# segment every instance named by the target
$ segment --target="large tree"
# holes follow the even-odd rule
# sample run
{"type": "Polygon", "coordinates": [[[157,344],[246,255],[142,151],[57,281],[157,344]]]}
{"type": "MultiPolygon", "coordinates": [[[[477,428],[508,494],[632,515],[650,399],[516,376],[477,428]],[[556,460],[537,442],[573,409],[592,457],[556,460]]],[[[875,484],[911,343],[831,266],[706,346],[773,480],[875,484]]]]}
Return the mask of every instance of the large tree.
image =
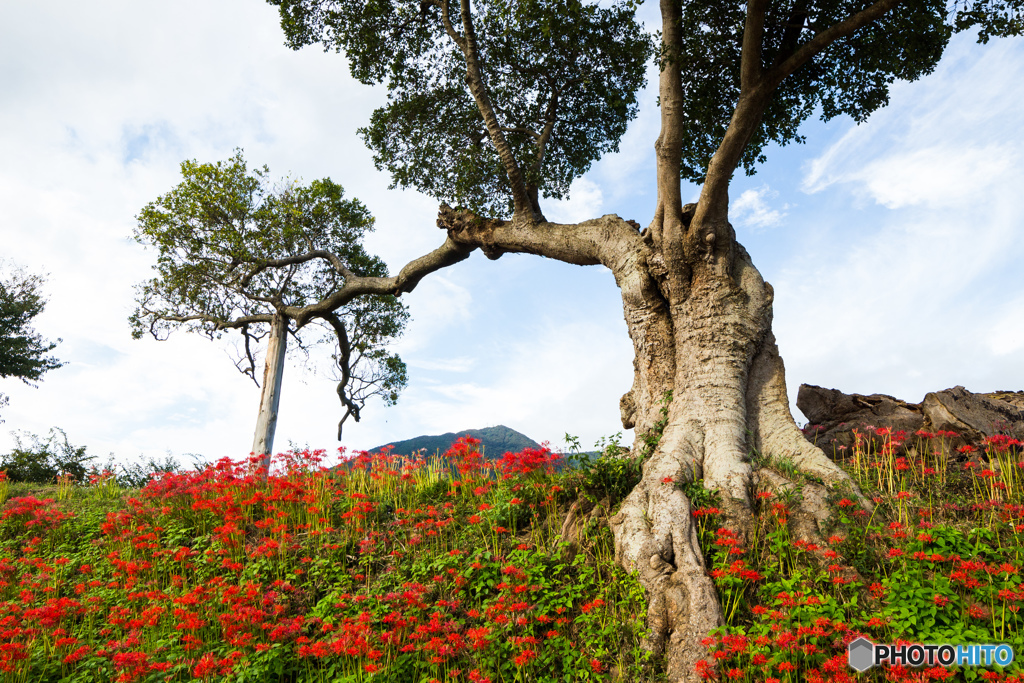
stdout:
{"type": "MultiPolygon", "coordinates": [[[[48,353],[57,347],[57,342],[49,342],[36,332],[31,325],[33,319],[43,311],[46,303],[42,293],[42,287],[45,281],[42,276],[30,274],[21,269],[12,268],[10,274],[0,277],[0,378],[16,378],[30,385],[41,378],[44,373],[65,365],[48,353]]],[[[0,408],[8,404],[8,397],[0,393],[0,408]]]]}
{"type": "Polygon", "coordinates": [[[130,318],[135,339],[148,332],[161,340],[173,329],[181,328],[215,338],[232,329],[241,332],[244,350],[238,361],[239,369],[257,381],[255,353],[259,341],[268,338],[260,406],[252,451],[270,463],[289,336],[302,348],[324,341],[334,345],[339,397],[343,411],[338,430],[350,415],[357,421],[367,400],[374,395],[393,405],[406,382],[405,364],[385,347],[402,332],[409,314],[393,295],[400,279],[388,277],[385,263],[365,251],[361,240],[373,227],[373,217],[358,200],[344,198],[343,188],[326,178],[303,185],[295,181],[272,182],[266,167],[250,171],[240,151],[226,162],[200,164],[192,160],[182,163],[182,183],[141,210],[134,237],[157,251],[157,276],[137,287],[137,308],[130,318]]]}
{"type": "Polygon", "coordinates": [[[279,8],[287,42],[293,48],[316,43],[345,53],[354,76],[364,83],[385,83],[390,96],[361,134],[396,185],[415,188],[440,200],[437,225],[447,233],[439,268],[477,248],[493,260],[508,252],[536,254],[578,265],[601,265],[611,270],[621,291],[625,318],[635,352],[633,385],[621,400],[622,425],[636,429],[635,450],[646,456],[643,478],[611,520],[619,563],[638,572],[648,594],[652,649],[666,654],[671,681],[693,680],[703,637],[723,621],[714,585],[706,573],[687,495],[663,482],[699,481],[720,492],[729,523],[742,533],[749,528],[753,490],[789,488],[793,479],[764,462],[788,462],[806,478],[799,511],[790,518],[796,534],[813,538],[826,511],[824,499],[830,490],[853,488],[849,476],[803,437],[790,414],[783,367],[771,329],[773,290],[758,273],[729,223],[729,184],[735,172],[763,162],[766,144],[800,141],[800,124],[816,112],[826,120],[844,113],[860,121],[887,102],[889,85],[896,79],[913,80],[933,70],[953,32],[975,29],[981,41],[1022,32],[1022,0],[660,0],[661,31],[653,51],[634,18],[635,2],[597,4],[560,0],[267,0],[279,8]],[[557,197],[604,152],[613,150],[634,112],[646,61],[652,54],[658,63],[661,130],[655,143],[657,206],[646,229],[612,214],[572,225],[549,223],[542,214],[541,197],[557,197]],[[683,205],[681,185],[686,179],[702,185],[697,203],[683,205]],[[752,451],[769,457],[752,464],[752,451]]]}

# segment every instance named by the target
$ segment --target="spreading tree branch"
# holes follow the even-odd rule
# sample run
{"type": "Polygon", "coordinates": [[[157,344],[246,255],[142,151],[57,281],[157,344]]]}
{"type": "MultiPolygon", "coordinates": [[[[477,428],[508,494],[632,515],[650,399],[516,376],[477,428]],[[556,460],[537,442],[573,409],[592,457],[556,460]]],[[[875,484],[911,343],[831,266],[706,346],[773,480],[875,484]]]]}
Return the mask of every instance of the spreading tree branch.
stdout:
{"type": "Polygon", "coordinates": [[[763,45],[765,18],[767,0],[748,0],[741,55],[741,92],[748,91],[754,88],[760,83],[763,73],[763,45]]]}
{"type": "Polygon", "coordinates": [[[456,41],[464,55],[467,67],[466,83],[484,120],[491,141],[497,151],[509,180],[513,197],[514,214],[518,217],[532,217],[533,211],[526,185],[512,150],[505,137],[495,112],[484,78],[469,0],[460,0],[464,36],[462,42],[456,41]]]}
{"type": "Polygon", "coordinates": [[[766,84],[772,89],[776,88],[785,78],[800,68],[812,58],[837,40],[850,35],[859,29],[877,20],[906,0],[880,0],[870,6],[845,20],[818,33],[810,40],[800,47],[780,64],[772,68],[766,75],[766,84]]]}

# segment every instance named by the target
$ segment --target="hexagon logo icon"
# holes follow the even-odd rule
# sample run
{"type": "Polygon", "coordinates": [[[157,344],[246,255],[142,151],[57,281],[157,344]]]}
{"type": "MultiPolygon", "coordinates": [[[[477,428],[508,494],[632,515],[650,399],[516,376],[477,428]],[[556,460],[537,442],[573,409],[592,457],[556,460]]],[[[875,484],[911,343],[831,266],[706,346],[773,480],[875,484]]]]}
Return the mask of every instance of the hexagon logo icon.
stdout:
{"type": "Polygon", "coordinates": [[[873,666],[874,660],[874,646],[870,641],[863,637],[859,637],[848,644],[848,662],[851,668],[859,672],[865,671],[873,666]]]}

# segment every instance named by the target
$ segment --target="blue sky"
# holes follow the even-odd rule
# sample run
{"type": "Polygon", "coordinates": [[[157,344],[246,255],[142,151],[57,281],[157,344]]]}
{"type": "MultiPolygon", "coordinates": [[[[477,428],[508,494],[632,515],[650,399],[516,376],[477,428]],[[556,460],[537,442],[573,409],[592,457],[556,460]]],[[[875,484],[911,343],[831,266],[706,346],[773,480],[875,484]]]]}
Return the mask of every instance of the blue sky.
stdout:
{"type": "MultiPolygon", "coordinates": [[[[355,134],[385,93],[353,82],[342,56],[312,48],[296,52],[285,49],[274,8],[255,0],[209,0],[168,3],[98,0],[88,3],[52,0],[46,3],[4,3],[0,17],[0,255],[34,272],[49,273],[49,303],[36,328],[49,338],[63,338],[56,354],[69,365],[48,375],[37,389],[0,380],[11,402],[1,415],[0,453],[14,444],[10,429],[44,434],[55,425],[100,457],[199,453],[208,458],[247,454],[258,407],[258,388],[233,368],[231,344],[178,333],[166,342],[131,340],[127,322],[135,284],[148,277],[155,256],[129,239],[139,209],[176,184],[182,159],[223,160],[240,146],[252,165],[268,164],[274,176],[330,177],[370,207],[378,222],[367,246],[395,268],[441,244],[434,200],[410,192],[392,191],[355,134]]],[[[1014,39],[978,46],[966,35],[955,40],[936,72],[917,83],[894,86],[891,105],[858,127],[847,119],[806,124],[807,144],[771,150],[759,174],[734,181],[732,221],[759,269],[776,290],[775,331],[787,368],[791,400],[801,382],[920,401],[926,392],[961,384],[972,390],[1024,389],[1024,113],[1024,40],[1014,39]]],[[[344,446],[359,449],[417,435],[504,424],[557,446],[567,431],[587,444],[619,431],[618,398],[630,386],[632,354],[611,273],[512,254],[492,263],[476,253],[468,261],[429,277],[407,299],[413,318],[398,348],[410,369],[410,385],[396,407],[369,406],[361,423],[346,423],[344,446]]],[[[562,204],[544,204],[549,219],[568,221],[612,213],[647,224],[654,204],[653,144],[659,119],[650,87],[618,153],[599,161],[562,204]]],[[[330,381],[298,362],[287,366],[277,444],[333,448],[339,406],[330,381]]]]}

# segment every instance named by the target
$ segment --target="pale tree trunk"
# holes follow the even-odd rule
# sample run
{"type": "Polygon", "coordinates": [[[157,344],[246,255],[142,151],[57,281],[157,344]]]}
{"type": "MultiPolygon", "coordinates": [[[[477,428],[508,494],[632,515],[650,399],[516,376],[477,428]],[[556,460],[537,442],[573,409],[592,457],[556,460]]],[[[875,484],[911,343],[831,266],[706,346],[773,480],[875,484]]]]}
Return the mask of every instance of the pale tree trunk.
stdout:
{"type": "Polygon", "coordinates": [[[723,622],[719,598],[706,566],[688,498],[679,485],[702,480],[705,487],[720,491],[724,523],[746,540],[753,525],[752,491],[790,489],[796,483],[768,465],[751,463],[752,452],[787,461],[813,480],[800,482],[800,501],[789,517],[794,538],[819,539],[820,522],[829,514],[824,500],[832,489],[858,495],[848,475],[804,438],[790,414],[783,366],[771,329],[773,295],[726,221],[717,227],[714,240],[704,238],[710,229],[697,223],[697,206],[689,205],[678,211],[681,256],[676,260],[657,247],[654,228],[639,233],[634,225],[613,214],[571,226],[526,220],[494,221],[443,206],[437,220],[454,242],[477,247],[493,259],[506,252],[534,253],[581,265],[603,264],[613,272],[622,295],[625,319],[634,347],[634,383],[620,401],[623,425],[635,429],[634,455],[644,455],[643,478],[609,522],[615,537],[616,559],[627,571],[637,571],[648,596],[649,648],[665,657],[671,682],[698,681],[697,662],[709,655],[700,641],[723,622]],[[648,454],[644,437],[657,432],[663,408],[668,412],[656,447],[648,454]]]}
{"type": "Polygon", "coordinates": [[[259,412],[255,430],[252,452],[253,455],[261,456],[261,466],[268,473],[273,452],[273,444],[279,407],[283,373],[287,342],[288,320],[279,314],[274,316],[268,343],[259,412]]]}

